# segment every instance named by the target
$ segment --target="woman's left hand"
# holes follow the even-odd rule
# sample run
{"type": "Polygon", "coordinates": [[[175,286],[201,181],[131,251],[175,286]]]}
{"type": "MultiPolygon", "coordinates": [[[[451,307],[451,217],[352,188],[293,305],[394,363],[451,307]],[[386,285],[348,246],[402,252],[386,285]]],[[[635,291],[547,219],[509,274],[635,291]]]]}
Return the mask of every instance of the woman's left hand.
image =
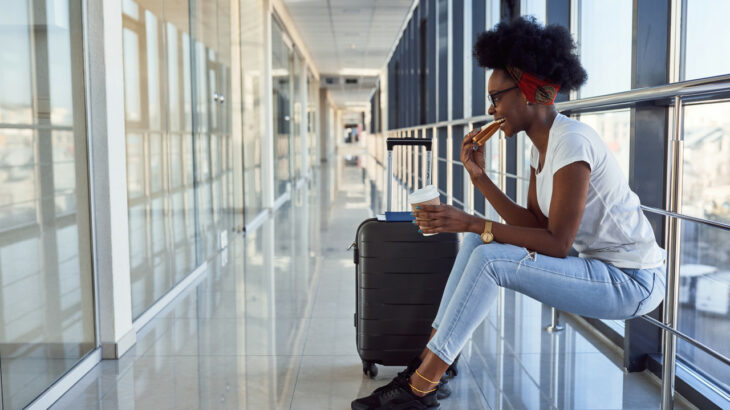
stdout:
{"type": "Polygon", "coordinates": [[[416,219],[415,222],[424,234],[447,232],[452,232],[456,233],[463,232],[471,232],[470,227],[474,226],[477,217],[466,213],[452,206],[441,204],[439,205],[421,205],[419,210],[413,212],[416,219]]]}

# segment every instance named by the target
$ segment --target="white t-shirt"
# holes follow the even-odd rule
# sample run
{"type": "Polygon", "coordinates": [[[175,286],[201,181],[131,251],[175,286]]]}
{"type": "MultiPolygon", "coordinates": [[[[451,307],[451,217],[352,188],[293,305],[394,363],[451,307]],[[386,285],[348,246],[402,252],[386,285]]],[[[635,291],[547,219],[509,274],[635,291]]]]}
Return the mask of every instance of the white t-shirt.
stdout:
{"type": "Polygon", "coordinates": [[[590,179],[585,208],[573,245],[582,258],[595,258],[622,268],[643,269],[661,266],[665,259],[665,251],[658,246],[652,229],[641,209],[639,197],[632,191],[616,160],[598,134],[589,126],[558,113],[550,130],[547,149],[543,169],[539,173],[539,153],[536,147],[532,147],[530,162],[536,173],[536,189],[539,206],[543,214],[549,218],[549,210],[552,196],[553,176],[559,169],[574,162],[585,161],[591,169],[590,179]]]}

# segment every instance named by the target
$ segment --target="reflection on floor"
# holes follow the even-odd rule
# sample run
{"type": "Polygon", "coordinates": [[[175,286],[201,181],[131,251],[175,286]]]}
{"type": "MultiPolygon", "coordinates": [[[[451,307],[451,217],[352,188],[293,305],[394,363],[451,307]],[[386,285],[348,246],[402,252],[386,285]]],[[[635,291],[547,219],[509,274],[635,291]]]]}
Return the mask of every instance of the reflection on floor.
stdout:
{"type": "MultiPolygon", "coordinates": [[[[375,381],[363,377],[356,349],[353,323],[355,279],[351,253],[345,250],[352,241],[357,224],[369,215],[369,198],[360,169],[340,163],[316,172],[311,181],[293,192],[291,202],[279,209],[269,221],[245,237],[237,237],[210,265],[208,273],[140,332],[137,345],[119,361],[103,361],[57,402],[54,408],[155,409],[348,409],[351,400],[369,393],[392,378],[399,369],[382,367],[375,381]]],[[[659,408],[659,386],[645,373],[624,374],[620,357],[575,324],[568,322],[563,333],[552,335],[541,329],[549,320],[549,310],[535,301],[512,292],[502,292],[499,303],[465,349],[461,374],[450,383],[455,393],[441,402],[444,409],[535,408],[586,409],[659,408]]]]}

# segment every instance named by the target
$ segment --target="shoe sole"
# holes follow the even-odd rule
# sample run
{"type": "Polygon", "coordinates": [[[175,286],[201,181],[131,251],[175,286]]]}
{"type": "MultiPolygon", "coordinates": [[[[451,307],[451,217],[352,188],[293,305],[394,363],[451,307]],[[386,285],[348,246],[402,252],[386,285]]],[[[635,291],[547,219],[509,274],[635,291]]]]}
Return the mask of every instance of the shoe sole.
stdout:
{"type": "MultiPolygon", "coordinates": [[[[352,402],[354,403],[351,403],[351,409],[354,410],[368,410],[367,406],[363,404],[363,405],[356,403],[352,402]]],[[[440,410],[441,408],[440,404],[434,407],[428,407],[427,410],[440,410]]]]}
{"type": "MultiPolygon", "coordinates": [[[[368,410],[368,407],[363,405],[364,406],[357,405],[353,403],[352,405],[351,403],[351,409],[354,410],[368,410]]],[[[434,407],[428,407],[427,410],[440,410],[441,408],[440,403],[438,406],[434,407]]]]}

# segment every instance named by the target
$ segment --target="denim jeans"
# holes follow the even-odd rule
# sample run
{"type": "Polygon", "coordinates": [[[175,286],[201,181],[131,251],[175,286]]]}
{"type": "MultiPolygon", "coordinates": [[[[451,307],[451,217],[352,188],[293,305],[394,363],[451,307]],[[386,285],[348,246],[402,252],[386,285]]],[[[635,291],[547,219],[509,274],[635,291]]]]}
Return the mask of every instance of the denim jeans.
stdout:
{"type": "Polygon", "coordinates": [[[486,317],[495,301],[499,286],[517,291],[560,310],[594,318],[609,319],[626,319],[645,314],[655,309],[663,299],[665,292],[665,266],[648,269],[621,269],[598,260],[575,257],[559,258],[543,255],[517,246],[497,243],[483,244],[478,234],[466,233],[445,288],[437,315],[432,325],[437,331],[426,347],[445,362],[451,364],[476,329],[486,317]]]}

